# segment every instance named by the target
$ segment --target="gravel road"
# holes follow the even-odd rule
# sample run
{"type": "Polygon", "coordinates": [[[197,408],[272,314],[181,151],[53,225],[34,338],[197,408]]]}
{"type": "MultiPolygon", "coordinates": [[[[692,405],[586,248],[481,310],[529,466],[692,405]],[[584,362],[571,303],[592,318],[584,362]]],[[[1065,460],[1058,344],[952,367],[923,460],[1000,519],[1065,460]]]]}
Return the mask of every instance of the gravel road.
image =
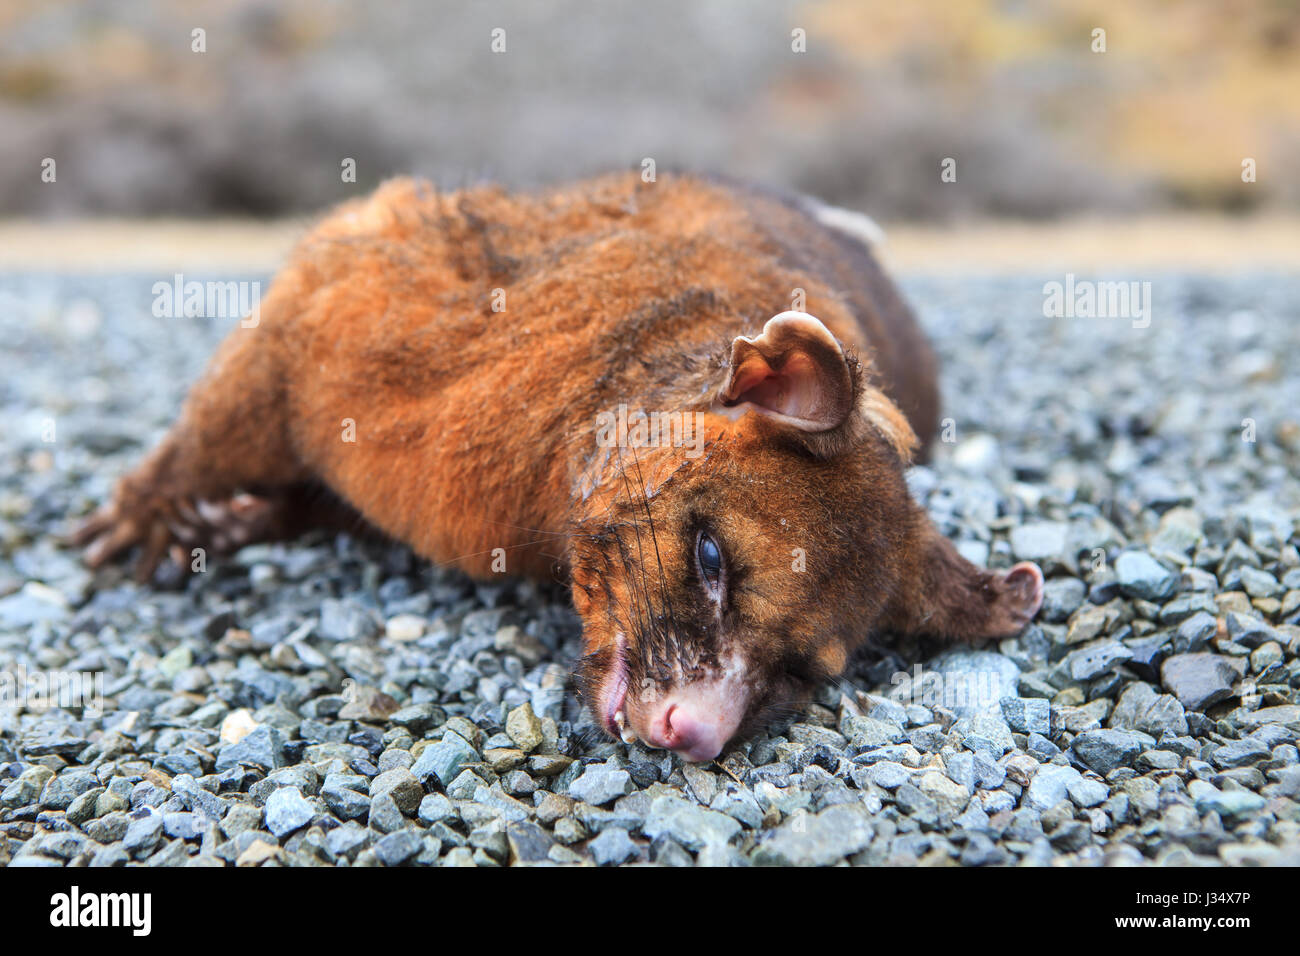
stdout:
{"type": "Polygon", "coordinates": [[[1124,319],[1043,318],[1044,274],[980,279],[905,277],[904,285],[943,355],[948,441],[911,479],[915,492],[969,557],[996,566],[1036,559],[1048,575],[1045,609],[1023,635],[977,652],[908,645],[872,649],[841,684],[824,687],[809,714],[702,767],[603,738],[577,705],[566,676],[580,636],[563,594],[524,583],[477,585],[392,548],[321,536],[288,546],[253,546],[195,576],[184,590],[139,589],[114,568],[92,576],[56,540],[162,432],[226,325],[205,319],[156,319],[149,312],[155,274],[86,278],[0,275],[0,797],[0,865],[497,865],[521,863],[804,864],[1300,864],[1300,373],[1300,278],[1153,275],[1150,327],[1124,319]],[[50,699],[41,685],[84,672],[81,697],[50,699]]]}

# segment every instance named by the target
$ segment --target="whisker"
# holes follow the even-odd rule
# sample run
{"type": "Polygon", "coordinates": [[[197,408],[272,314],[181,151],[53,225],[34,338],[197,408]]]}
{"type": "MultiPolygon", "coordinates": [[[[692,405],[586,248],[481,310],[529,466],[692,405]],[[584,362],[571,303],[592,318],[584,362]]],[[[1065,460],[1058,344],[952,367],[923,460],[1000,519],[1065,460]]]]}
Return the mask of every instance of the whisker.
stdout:
{"type": "Polygon", "coordinates": [[[658,566],[661,593],[666,607],[668,619],[675,634],[680,632],[675,617],[671,600],[668,594],[664,569],[653,518],[650,507],[649,498],[639,460],[634,451],[633,460],[637,470],[638,484],[642,491],[642,496],[648,524],[658,566]]]}

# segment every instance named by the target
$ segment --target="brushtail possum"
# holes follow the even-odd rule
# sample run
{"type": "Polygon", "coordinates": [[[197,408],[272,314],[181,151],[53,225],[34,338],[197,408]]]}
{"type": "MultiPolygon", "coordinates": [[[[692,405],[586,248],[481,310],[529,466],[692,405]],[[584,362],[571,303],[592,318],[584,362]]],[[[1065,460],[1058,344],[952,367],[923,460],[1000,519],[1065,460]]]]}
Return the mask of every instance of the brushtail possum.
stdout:
{"type": "Polygon", "coordinates": [[[93,566],[137,548],[137,574],[147,580],[164,559],[186,564],[194,546],[220,551],[330,523],[335,499],[421,555],[476,575],[565,576],[584,629],[585,654],[576,664],[577,687],[607,732],[701,761],[807,700],[819,682],[841,674],[853,650],[874,634],[922,633],[964,643],[1013,634],[1033,618],[1042,601],[1042,573],[1031,563],[994,573],[964,560],[908,494],[903,472],[934,436],[939,406],[935,356],[906,305],[871,254],[868,220],[807,200],[706,177],[626,173],[526,195],[488,186],[447,193],[414,179],[398,179],[329,213],[296,247],[261,303],[257,321],[233,330],[187,398],[175,426],[75,535],[93,566]]]}

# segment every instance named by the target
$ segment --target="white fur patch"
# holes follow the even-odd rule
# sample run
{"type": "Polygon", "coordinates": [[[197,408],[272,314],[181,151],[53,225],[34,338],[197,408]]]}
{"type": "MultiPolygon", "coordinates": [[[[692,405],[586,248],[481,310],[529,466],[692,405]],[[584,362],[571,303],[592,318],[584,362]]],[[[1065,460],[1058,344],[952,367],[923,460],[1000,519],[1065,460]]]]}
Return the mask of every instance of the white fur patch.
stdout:
{"type": "Polygon", "coordinates": [[[822,224],[854,239],[866,246],[881,245],[887,240],[883,229],[869,216],[856,211],[828,205],[812,200],[810,210],[816,219],[822,224]]]}

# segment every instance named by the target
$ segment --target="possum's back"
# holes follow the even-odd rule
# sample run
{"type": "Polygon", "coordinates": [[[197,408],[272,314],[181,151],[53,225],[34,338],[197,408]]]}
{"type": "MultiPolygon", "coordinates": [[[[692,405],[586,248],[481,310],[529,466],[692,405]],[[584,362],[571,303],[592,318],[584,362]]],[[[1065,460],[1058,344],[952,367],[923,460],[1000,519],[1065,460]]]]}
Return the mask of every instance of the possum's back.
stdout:
{"type": "Polygon", "coordinates": [[[721,304],[757,330],[769,315],[789,308],[797,286],[819,283],[855,321],[837,325],[834,309],[820,316],[847,343],[870,353],[882,385],[900,405],[924,446],[934,432],[938,411],[935,358],[912,316],[865,243],[814,203],[698,176],[665,174],[649,184],[631,171],[545,192],[513,194],[496,185],[442,193],[426,182],[407,178],[390,181],[369,197],[346,204],[327,217],[299,246],[281,281],[312,306],[293,309],[301,354],[320,366],[344,346],[361,364],[349,363],[347,372],[381,382],[435,390],[451,376],[473,374],[521,354],[578,369],[604,364],[593,347],[609,348],[613,340],[629,355],[707,349],[731,337],[718,335],[710,320],[679,322],[670,308],[648,306],[717,292],[721,304]]]}

